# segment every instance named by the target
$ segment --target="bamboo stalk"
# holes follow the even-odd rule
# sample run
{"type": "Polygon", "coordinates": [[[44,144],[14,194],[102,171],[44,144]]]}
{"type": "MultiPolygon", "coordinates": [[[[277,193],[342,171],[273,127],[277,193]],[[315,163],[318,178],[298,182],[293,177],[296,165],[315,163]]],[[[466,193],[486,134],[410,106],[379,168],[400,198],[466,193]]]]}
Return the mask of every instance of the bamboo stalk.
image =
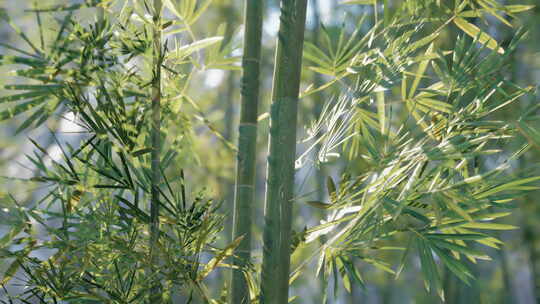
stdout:
{"type": "MultiPolygon", "coordinates": [[[[152,147],[151,158],[151,170],[152,174],[151,179],[152,186],[151,191],[151,200],[150,213],[151,217],[150,228],[150,256],[151,268],[153,271],[159,261],[155,251],[157,245],[159,234],[159,187],[161,174],[160,169],[160,163],[161,141],[160,137],[161,119],[161,65],[162,51],[161,38],[162,34],[161,23],[162,0],[154,0],[154,11],[153,20],[154,24],[153,35],[153,68],[152,91],[152,118],[151,143],[152,147]]],[[[159,280],[156,280],[151,289],[150,299],[150,303],[157,303],[161,301],[159,280]]]]}
{"type": "Polygon", "coordinates": [[[231,304],[250,302],[248,285],[243,274],[242,269],[251,258],[251,227],[252,207],[255,195],[257,124],[259,93],[259,76],[260,72],[263,2],[259,0],[246,0],[245,21],[244,52],[242,63],[243,68],[242,89],[241,94],[242,98],[241,115],[239,129],[239,137],[234,216],[233,240],[239,237],[244,237],[235,251],[235,256],[232,264],[241,268],[240,269],[233,270],[231,284],[231,304]]]}
{"type": "Polygon", "coordinates": [[[292,201],[294,186],[294,167],[296,148],[296,131],[302,55],[307,4],[307,0],[282,0],[278,46],[276,52],[276,63],[274,72],[272,102],[270,114],[270,134],[265,211],[265,217],[263,257],[261,291],[261,304],[275,303],[284,304],[288,302],[289,273],[290,269],[290,252],[292,216],[292,201]]]}

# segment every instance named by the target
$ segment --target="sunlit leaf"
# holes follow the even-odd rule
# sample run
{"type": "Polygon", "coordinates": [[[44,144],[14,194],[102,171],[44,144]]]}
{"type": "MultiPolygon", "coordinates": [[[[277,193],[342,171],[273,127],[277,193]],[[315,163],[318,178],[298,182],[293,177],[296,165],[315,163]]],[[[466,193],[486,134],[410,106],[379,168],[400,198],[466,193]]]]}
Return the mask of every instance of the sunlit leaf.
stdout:
{"type": "Polygon", "coordinates": [[[478,39],[478,42],[484,44],[489,48],[496,51],[501,54],[504,54],[504,49],[499,46],[496,40],[481,30],[476,26],[470,23],[464,19],[460,17],[455,17],[454,22],[457,26],[474,39],[478,39]]]}

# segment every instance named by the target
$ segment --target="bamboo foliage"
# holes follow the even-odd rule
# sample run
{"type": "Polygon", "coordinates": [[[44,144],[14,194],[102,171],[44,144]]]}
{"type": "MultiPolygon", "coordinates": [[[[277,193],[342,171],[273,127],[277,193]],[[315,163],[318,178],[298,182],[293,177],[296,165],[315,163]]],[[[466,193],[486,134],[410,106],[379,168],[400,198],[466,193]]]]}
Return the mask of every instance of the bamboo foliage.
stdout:
{"type": "Polygon", "coordinates": [[[242,241],[236,249],[233,264],[241,268],[234,270],[231,285],[232,289],[230,303],[250,303],[249,289],[243,271],[246,264],[251,259],[251,233],[253,206],[255,195],[255,177],[258,109],[259,97],[259,79],[261,60],[261,44],[263,13],[263,2],[256,0],[246,0],[245,17],[244,52],[242,63],[243,70],[241,95],[242,95],[241,113],[239,129],[238,154],[235,198],[233,239],[243,237],[242,241]]]}
{"type": "MultiPolygon", "coordinates": [[[[74,147],[55,139],[61,152],[60,159],[53,159],[46,148],[31,140],[38,152],[27,157],[36,168],[34,176],[24,182],[41,185],[47,192],[32,205],[24,208],[17,200],[2,201],[13,229],[7,237],[2,239],[1,256],[11,262],[2,277],[2,285],[10,282],[18,271],[23,272],[26,293],[10,296],[10,301],[49,303],[67,302],[74,303],[98,302],[103,303],[169,303],[175,296],[203,302],[211,302],[204,280],[231,256],[240,238],[220,249],[214,244],[222,228],[223,216],[217,212],[218,207],[204,191],[189,193],[182,163],[191,151],[183,144],[191,135],[191,116],[175,110],[175,98],[180,91],[184,100],[189,100],[186,90],[190,82],[185,80],[179,89],[178,80],[191,78],[203,51],[221,41],[220,37],[196,40],[185,46],[177,47],[167,54],[161,38],[168,27],[178,27],[173,20],[164,18],[162,2],[158,0],[140,6],[111,7],[111,2],[98,1],[107,14],[99,14],[98,22],[83,24],[74,21],[74,14],[81,8],[95,8],[96,1],[72,6],[37,7],[36,13],[61,14],[60,23],[53,36],[42,36],[44,51],[28,40],[35,52],[31,53],[15,47],[9,48],[18,54],[0,57],[1,65],[18,64],[14,73],[31,84],[7,86],[19,92],[1,100],[9,105],[0,115],[5,119],[31,112],[21,125],[20,130],[39,127],[64,107],[74,114],[74,120],[81,129],[80,145],[74,147]],[[31,256],[35,251],[54,248],[58,253],[42,261],[31,256]],[[47,235],[44,240],[35,234],[31,219],[46,229],[47,235]],[[8,250],[10,242],[20,243],[21,249],[8,250]],[[211,257],[207,264],[200,263],[203,258],[211,257]],[[39,153],[52,160],[49,164],[39,153]],[[56,221],[62,223],[60,228],[54,226],[56,221]],[[50,210],[59,207],[61,212],[50,210]],[[24,230],[26,235],[17,235],[24,230]]],[[[231,65],[234,61],[226,55],[230,48],[226,46],[219,52],[205,58],[208,65],[231,65]]],[[[196,21],[205,9],[192,3],[180,11],[190,16],[190,24],[196,21]]],[[[178,2],[166,1],[174,9],[178,2]]],[[[15,28],[15,22],[2,15],[15,28]]]]}
{"type": "Polygon", "coordinates": [[[374,268],[398,278],[404,270],[422,273],[426,290],[444,299],[444,280],[454,285],[451,275],[470,285],[475,274],[466,261],[490,260],[482,246],[499,249],[503,242],[491,232],[516,228],[497,221],[511,214],[511,200],[535,188],[540,178],[531,171],[516,171],[512,165],[530,149],[540,147],[535,104],[514,120],[501,113],[532,91],[518,86],[504,76],[508,61],[527,32],[516,29],[513,40],[500,44],[493,34],[471,20],[489,15],[507,26],[517,13],[532,8],[526,5],[501,5],[492,0],[449,1],[340,1],[345,9],[353,5],[371,5],[373,14],[357,15],[355,10],[337,24],[314,29],[312,42],[304,41],[307,0],[282,0],[273,81],[263,237],[262,266],[254,262],[252,244],[256,173],[258,105],[260,100],[262,38],[263,1],[246,0],[241,109],[238,149],[212,124],[223,108],[200,80],[209,69],[240,70],[237,44],[228,27],[207,22],[200,24],[206,11],[213,8],[211,0],[94,0],[76,4],[45,5],[35,1],[36,37],[29,36],[0,8],[0,16],[26,46],[1,44],[0,65],[10,67],[17,80],[2,87],[8,94],[0,96],[0,121],[22,118],[16,132],[32,130],[69,113],[80,130],[78,142],[67,143],[54,132],[51,143],[61,151],[53,158],[50,147],[30,138],[36,152],[27,156],[34,176],[16,179],[19,183],[43,188],[24,200],[0,192],[0,217],[10,230],[0,238],[1,285],[19,281],[25,292],[7,296],[14,303],[248,303],[289,303],[289,285],[310,272],[304,269],[312,264],[324,285],[334,282],[334,296],[367,285],[374,268]],[[230,154],[237,151],[233,242],[222,242],[225,218],[205,188],[230,176],[200,161],[215,141],[230,154]],[[327,165],[342,178],[322,177],[328,188],[313,201],[306,198],[314,193],[295,181],[295,170],[327,165]],[[317,99],[315,119],[299,147],[306,147],[296,156],[301,96],[330,96],[332,91],[337,96],[317,99]],[[295,234],[292,226],[310,218],[293,216],[293,205],[300,203],[325,219],[295,234]],[[450,46],[441,46],[449,26],[459,34],[450,46]],[[97,21],[78,22],[77,18],[98,7],[97,21]],[[315,77],[302,78],[304,57],[315,77]],[[39,260],[35,254],[42,249],[54,250],[51,256],[39,260]],[[220,280],[217,270],[232,274],[231,280],[220,280]],[[59,24],[48,24],[44,18],[50,14],[59,24]],[[44,227],[44,237],[36,232],[36,227],[44,227]],[[301,84],[307,87],[299,98],[301,84]]]}
{"type": "Polygon", "coordinates": [[[281,13],[276,54],[272,96],[272,103],[270,113],[270,131],[268,159],[267,183],[265,207],[265,218],[262,273],[261,278],[261,303],[288,303],[289,276],[291,247],[292,202],[294,187],[294,183],[296,143],[296,132],[299,90],[302,62],[302,56],[307,5],[307,0],[289,1],[283,0],[281,4],[281,13]]]}
{"type": "MultiPolygon", "coordinates": [[[[496,211],[512,198],[501,193],[536,188],[530,185],[540,177],[530,176],[508,180],[502,173],[509,168],[508,163],[520,156],[519,151],[491,170],[481,171],[476,159],[498,154],[499,150],[489,149],[489,143],[503,138],[509,142],[516,139],[520,128],[509,122],[485,119],[530,93],[530,88],[519,88],[500,75],[503,66],[525,33],[519,30],[502,55],[495,50],[486,52],[488,44],[476,49],[475,42],[483,44],[481,36],[472,41],[460,36],[451,54],[433,54],[433,45],[426,46],[427,41],[402,44],[401,39],[409,39],[414,31],[397,20],[385,29],[373,28],[367,39],[350,39],[348,43],[356,49],[356,58],[365,58],[358,66],[354,60],[342,60],[339,70],[346,71],[335,84],[345,87],[342,97],[326,104],[319,121],[308,134],[318,134],[310,140],[323,145],[316,161],[329,162],[342,152],[352,161],[362,160],[365,169],[355,177],[352,170],[345,171],[339,187],[329,192],[330,202],[307,202],[312,206],[329,211],[328,217],[318,226],[307,230],[305,237],[308,244],[319,238],[329,238],[318,249],[318,270],[324,277],[341,276],[345,289],[350,290],[353,282],[363,285],[363,280],[355,266],[359,260],[398,277],[411,251],[418,252],[427,290],[436,292],[444,300],[440,271],[435,256],[452,273],[468,285],[474,275],[460,260],[461,255],[472,261],[491,258],[472,246],[473,242],[496,248],[502,243],[482,230],[508,230],[516,227],[488,222],[511,213],[496,211]],[[396,119],[398,128],[393,130],[386,128],[390,118],[384,109],[377,102],[377,113],[372,112],[372,104],[381,92],[388,91],[400,82],[401,100],[410,116],[404,119],[396,119]],[[403,251],[400,264],[395,268],[382,258],[385,251],[403,251]],[[430,65],[437,78],[430,77],[430,86],[417,90],[430,65]],[[417,51],[425,48],[423,59],[416,63],[417,51]],[[400,234],[405,241],[400,246],[384,246],[388,242],[397,245],[400,234]],[[391,52],[399,60],[387,59],[391,52]],[[407,76],[414,75],[412,83],[407,76]]],[[[316,71],[332,71],[331,63],[339,61],[344,39],[340,37],[337,50],[327,51],[310,47],[307,57],[317,62],[316,71]]],[[[333,48],[337,44],[328,43],[327,48],[333,48]]],[[[306,153],[297,160],[303,163],[306,153]]]]}

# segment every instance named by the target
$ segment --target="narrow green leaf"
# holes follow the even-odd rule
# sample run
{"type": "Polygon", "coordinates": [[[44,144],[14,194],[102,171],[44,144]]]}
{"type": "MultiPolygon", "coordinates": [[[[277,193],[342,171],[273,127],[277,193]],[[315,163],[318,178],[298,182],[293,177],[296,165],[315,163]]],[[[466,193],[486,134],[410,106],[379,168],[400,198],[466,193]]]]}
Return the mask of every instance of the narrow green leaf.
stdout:
{"type": "Polygon", "coordinates": [[[0,248],[3,248],[9,246],[9,243],[20,233],[25,229],[25,225],[23,222],[22,224],[18,224],[13,226],[0,240],[0,248]]]}
{"type": "Polygon", "coordinates": [[[451,272],[455,274],[461,280],[468,285],[470,284],[470,280],[473,276],[464,264],[450,256],[445,251],[435,247],[434,249],[438,256],[451,272]]]}
{"type": "Polygon", "coordinates": [[[46,94],[46,92],[42,91],[33,91],[29,92],[0,97],[0,103],[13,102],[17,101],[24,100],[31,98],[42,96],[46,94]]]}
{"type": "Polygon", "coordinates": [[[36,99],[20,104],[17,105],[1,112],[0,113],[0,121],[3,121],[12,118],[17,115],[27,111],[41,104],[46,101],[46,98],[36,98],[36,99]]]}
{"type": "Polygon", "coordinates": [[[489,48],[496,51],[501,54],[504,54],[504,50],[498,45],[497,41],[486,33],[482,31],[476,26],[470,23],[464,19],[460,17],[456,17],[453,21],[457,26],[474,39],[478,39],[478,43],[479,42],[485,45],[489,48]]]}
{"type": "Polygon", "coordinates": [[[326,183],[328,194],[329,195],[332,202],[334,201],[336,194],[336,186],[331,176],[327,176],[327,181],[326,183]]]}
{"type": "Polygon", "coordinates": [[[385,93],[386,92],[382,91],[376,93],[377,107],[377,111],[380,127],[381,134],[385,135],[386,133],[387,124],[386,117],[386,108],[385,97],[385,93]]]}
{"type": "MultiPolygon", "coordinates": [[[[416,75],[410,88],[409,94],[409,98],[412,98],[414,95],[425,72],[429,64],[430,60],[431,59],[427,59],[427,60],[422,61],[419,65],[416,71],[416,75]]],[[[431,54],[433,51],[434,45],[432,42],[426,51],[425,54],[431,54]]]]}
{"type": "Polygon", "coordinates": [[[223,37],[212,37],[196,41],[190,44],[179,48],[175,51],[172,51],[169,55],[170,59],[182,60],[187,57],[193,53],[210,46],[219,42],[223,40],[223,37]]]}
{"type": "Polygon", "coordinates": [[[307,201],[306,203],[311,206],[320,209],[327,209],[333,206],[331,205],[333,204],[328,204],[323,202],[317,201],[307,201]]]}
{"type": "Polygon", "coordinates": [[[475,195],[475,198],[478,199],[486,198],[487,197],[503,191],[509,191],[514,190],[525,184],[540,180],[540,176],[535,176],[537,177],[533,177],[521,179],[506,183],[502,185],[497,186],[487,190],[479,193],[475,195]]]}
{"type": "Polygon", "coordinates": [[[0,280],[0,285],[4,285],[8,283],[13,277],[16,273],[20,267],[20,262],[19,258],[16,258],[9,266],[5,272],[1,281],[0,280]]]}
{"type": "Polygon", "coordinates": [[[197,278],[198,281],[201,281],[209,275],[214,269],[218,267],[223,260],[230,256],[234,253],[234,249],[239,245],[243,238],[243,236],[240,236],[232,242],[216,256],[211,259],[206,265],[202,271],[199,274],[197,278]]]}
{"type": "Polygon", "coordinates": [[[479,222],[472,222],[468,223],[465,223],[459,226],[465,228],[470,228],[488,230],[511,230],[518,229],[518,227],[512,225],[504,224],[493,223],[479,222]]]}
{"type": "Polygon", "coordinates": [[[504,5],[504,10],[511,13],[516,13],[525,11],[530,10],[536,7],[535,5],[506,5],[505,7],[504,5]]]}
{"type": "Polygon", "coordinates": [[[455,234],[435,233],[431,233],[424,235],[428,238],[440,239],[447,240],[478,240],[482,239],[489,238],[489,236],[481,234],[455,234]]]}

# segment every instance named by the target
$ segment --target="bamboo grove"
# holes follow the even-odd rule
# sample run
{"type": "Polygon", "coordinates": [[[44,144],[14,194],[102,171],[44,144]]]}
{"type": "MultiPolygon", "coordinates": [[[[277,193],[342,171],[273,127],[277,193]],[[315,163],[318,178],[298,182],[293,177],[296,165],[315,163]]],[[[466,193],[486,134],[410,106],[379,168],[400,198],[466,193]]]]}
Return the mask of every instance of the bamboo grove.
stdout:
{"type": "Polygon", "coordinates": [[[0,221],[8,230],[0,239],[2,303],[337,303],[339,295],[360,290],[369,294],[373,273],[383,274],[395,282],[420,272],[427,300],[461,304],[450,288],[451,277],[471,286],[476,279],[472,268],[504,246],[499,233],[517,228],[504,220],[515,215],[515,201],[534,194],[540,178],[536,164],[518,166],[540,147],[534,83],[519,84],[508,76],[520,47],[530,36],[527,27],[518,27],[519,16],[537,8],[526,4],[507,4],[493,0],[354,0],[336,1],[332,11],[342,15],[332,24],[322,12],[323,0],[243,1],[207,0],[105,0],[61,1],[49,0],[25,4],[24,16],[33,18],[33,27],[21,27],[7,4],[0,8],[0,19],[17,39],[12,43],[0,42],[0,69],[3,90],[0,99],[0,122],[24,141],[9,144],[30,147],[15,160],[28,171],[2,174],[0,197],[0,221]],[[511,38],[501,42],[488,30],[494,23],[511,31],[511,38]],[[220,75],[228,91],[224,94],[208,75],[220,75]],[[271,24],[269,11],[279,15],[271,24]],[[233,116],[238,108],[239,124],[233,116]]]}

